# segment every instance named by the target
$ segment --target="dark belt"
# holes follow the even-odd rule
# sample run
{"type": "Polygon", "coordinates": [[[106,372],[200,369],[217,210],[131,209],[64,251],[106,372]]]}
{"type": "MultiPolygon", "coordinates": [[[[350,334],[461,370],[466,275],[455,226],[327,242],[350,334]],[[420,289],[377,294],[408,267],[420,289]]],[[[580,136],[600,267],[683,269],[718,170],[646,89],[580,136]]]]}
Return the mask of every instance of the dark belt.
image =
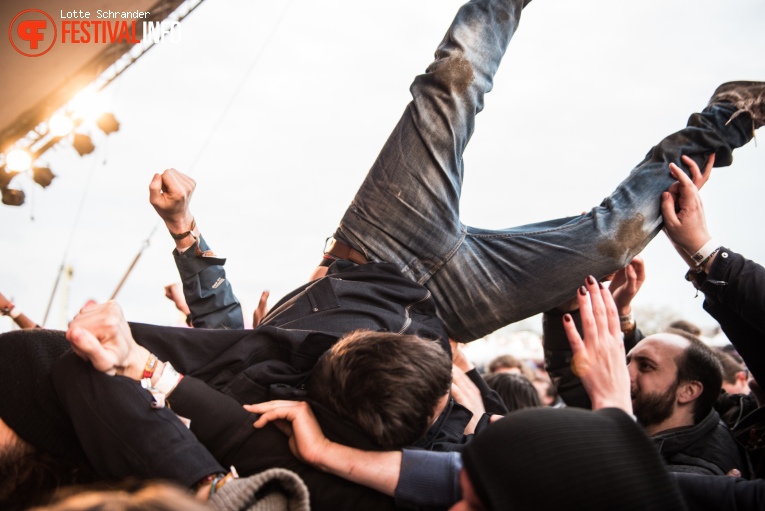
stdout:
{"type": "Polygon", "coordinates": [[[331,237],[327,241],[324,252],[326,261],[326,256],[336,259],[348,260],[358,264],[366,264],[369,262],[364,254],[341,242],[331,237]]]}

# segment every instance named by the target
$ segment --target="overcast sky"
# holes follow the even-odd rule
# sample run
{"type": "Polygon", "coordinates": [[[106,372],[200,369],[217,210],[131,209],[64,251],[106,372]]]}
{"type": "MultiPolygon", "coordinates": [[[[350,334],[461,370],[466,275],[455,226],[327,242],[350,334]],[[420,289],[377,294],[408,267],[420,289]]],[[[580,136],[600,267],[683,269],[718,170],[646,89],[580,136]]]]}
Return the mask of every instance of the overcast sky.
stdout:
{"type": "MultiPolygon", "coordinates": [[[[46,191],[23,181],[28,201],[22,208],[0,207],[0,290],[32,318],[41,322],[62,259],[74,269],[71,281],[59,289],[47,327],[63,327],[87,299],[108,300],[157,220],[148,200],[148,184],[153,174],[171,166],[191,173],[199,184],[191,205],[199,226],[215,251],[228,258],[227,273],[249,317],[262,289],[272,291],[272,301],[304,282],[320,257],[325,237],[329,236],[408,101],[410,80],[425,68],[461,2],[451,0],[325,1],[207,0],[183,22],[181,42],[156,46],[103,92],[105,102],[123,126],[112,136],[94,135],[97,151],[82,159],[67,145],[48,152],[42,159],[59,176],[46,191]]],[[[466,154],[462,213],[465,224],[489,228],[509,227],[578,213],[599,203],[660,138],[683,127],[689,114],[702,109],[718,84],[735,79],[765,79],[765,3],[761,0],[646,0],[639,2],[604,0],[534,0],[525,11],[466,154]]],[[[703,194],[711,233],[719,241],[755,260],[765,261],[761,221],[765,214],[765,148],[752,143],[737,151],[732,168],[717,169],[703,194]]],[[[163,285],[179,280],[171,256],[172,240],[160,226],[118,297],[130,321],[177,325],[178,315],[163,295],[163,285]]],[[[662,234],[644,251],[649,277],[636,303],[671,310],[702,325],[712,325],[690,285],[683,281],[684,265],[662,234]]],[[[0,332],[11,328],[10,318],[0,318],[0,332]]]]}

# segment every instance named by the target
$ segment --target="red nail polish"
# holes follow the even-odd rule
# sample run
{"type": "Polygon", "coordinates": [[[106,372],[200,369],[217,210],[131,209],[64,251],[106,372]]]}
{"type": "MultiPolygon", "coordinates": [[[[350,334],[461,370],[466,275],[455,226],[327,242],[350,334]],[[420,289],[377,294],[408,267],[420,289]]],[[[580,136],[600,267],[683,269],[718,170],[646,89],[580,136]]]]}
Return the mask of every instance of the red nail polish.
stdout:
{"type": "Polygon", "coordinates": [[[600,282],[598,282],[598,285],[600,289],[604,289],[604,287],[602,283],[600,282]]]}
{"type": "Polygon", "coordinates": [[[597,282],[596,281],[593,276],[588,276],[586,279],[587,283],[591,285],[593,285],[597,282]]]}
{"type": "Polygon", "coordinates": [[[567,323],[571,322],[571,316],[569,314],[565,314],[563,317],[563,320],[567,323]]]}
{"type": "Polygon", "coordinates": [[[578,291],[582,296],[585,296],[587,293],[587,291],[585,287],[583,286],[581,286],[578,291]]]}

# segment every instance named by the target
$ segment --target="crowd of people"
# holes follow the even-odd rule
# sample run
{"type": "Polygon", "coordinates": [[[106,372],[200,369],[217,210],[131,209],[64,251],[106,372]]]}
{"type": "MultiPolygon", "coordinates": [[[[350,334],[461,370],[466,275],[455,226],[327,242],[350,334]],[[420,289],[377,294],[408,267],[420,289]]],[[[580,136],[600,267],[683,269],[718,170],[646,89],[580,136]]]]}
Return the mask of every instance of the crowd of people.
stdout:
{"type": "Polygon", "coordinates": [[[242,309],[225,274],[224,263],[203,238],[189,206],[196,182],[174,168],[152,177],[149,200],[170,232],[185,299],[167,290],[194,328],[171,328],[127,322],[116,302],[83,307],[64,332],[41,329],[7,302],[2,308],[25,329],[0,335],[4,355],[0,375],[6,391],[0,403],[0,498],[6,508],[75,509],[346,509],[351,510],[418,509],[488,510],[525,509],[760,509],[765,503],[761,450],[765,428],[756,382],[764,377],[758,345],[763,334],[765,269],[712,239],[707,229],[699,192],[715,166],[730,165],[734,149],[747,143],[765,122],[765,83],[731,81],[717,88],[704,110],[691,116],[686,127],[660,141],[604,202],[582,215],[502,230],[479,229],[463,225],[458,214],[464,151],[487,92],[528,0],[475,0],[461,7],[425,73],[416,77],[410,89],[413,98],[347,210],[307,283],[266,309],[267,294],[253,316],[253,329],[244,329],[242,309]],[[690,269],[685,278],[705,296],[704,308],[718,321],[742,360],[724,358],[685,327],[644,337],[629,305],[647,275],[638,253],[662,228],[690,269]],[[508,358],[498,360],[484,379],[460,347],[503,326],[544,311],[544,374],[508,358]]]}

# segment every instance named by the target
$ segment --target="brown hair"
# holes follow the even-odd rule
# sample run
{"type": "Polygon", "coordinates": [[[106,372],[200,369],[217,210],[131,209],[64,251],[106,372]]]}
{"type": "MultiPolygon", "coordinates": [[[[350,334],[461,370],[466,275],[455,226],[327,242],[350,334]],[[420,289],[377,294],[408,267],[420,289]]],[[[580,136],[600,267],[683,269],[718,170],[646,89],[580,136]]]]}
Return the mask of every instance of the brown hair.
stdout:
{"type": "Polygon", "coordinates": [[[359,330],[346,335],[321,357],[314,369],[308,384],[308,396],[339,416],[354,423],[383,449],[390,450],[412,445],[426,433],[432,421],[434,411],[440,399],[449,391],[451,384],[451,359],[438,343],[417,336],[359,330]]]}
{"type": "Polygon", "coordinates": [[[37,508],[31,511],[205,511],[210,509],[205,505],[194,499],[188,491],[170,484],[162,482],[141,483],[132,487],[130,482],[126,482],[123,489],[103,489],[99,487],[91,488],[87,487],[69,488],[66,492],[61,494],[55,503],[45,507],[37,508]]]}

